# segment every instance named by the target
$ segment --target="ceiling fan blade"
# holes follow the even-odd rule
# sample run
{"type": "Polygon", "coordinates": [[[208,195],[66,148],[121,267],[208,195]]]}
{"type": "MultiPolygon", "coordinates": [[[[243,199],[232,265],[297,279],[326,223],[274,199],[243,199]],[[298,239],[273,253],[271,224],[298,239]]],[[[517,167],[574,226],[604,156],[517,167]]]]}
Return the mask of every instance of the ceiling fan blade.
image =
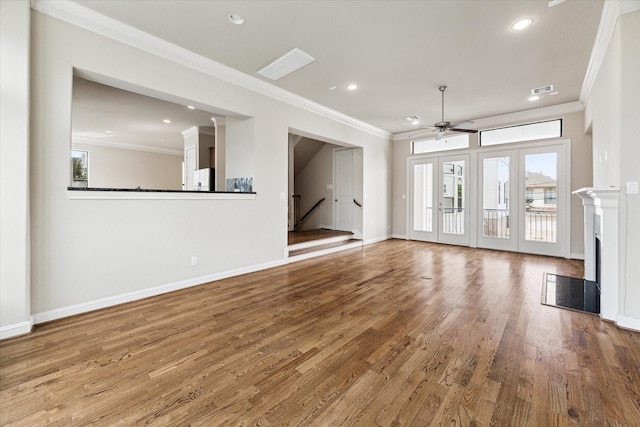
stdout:
{"type": "Polygon", "coordinates": [[[437,140],[443,139],[442,138],[444,135],[444,131],[441,131],[437,134],[436,139],[437,140]]]}
{"type": "Polygon", "coordinates": [[[452,124],[450,127],[452,128],[461,127],[474,123],[472,120],[468,120],[463,122],[452,124]]]}
{"type": "Polygon", "coordinates": [[[422,127],[420,131],[413,134],[408,135],[407,138],[413,138],[435,132],[439,130],[438,128],[428,127],[422,127]]]}
{"type": "Polygon", "coordinates": [[[466,129],[453,128],[449,128],[450,131],[454,132],[458,132],[469,133],[474,134],[478,132],[478,130],[466,129]]]}

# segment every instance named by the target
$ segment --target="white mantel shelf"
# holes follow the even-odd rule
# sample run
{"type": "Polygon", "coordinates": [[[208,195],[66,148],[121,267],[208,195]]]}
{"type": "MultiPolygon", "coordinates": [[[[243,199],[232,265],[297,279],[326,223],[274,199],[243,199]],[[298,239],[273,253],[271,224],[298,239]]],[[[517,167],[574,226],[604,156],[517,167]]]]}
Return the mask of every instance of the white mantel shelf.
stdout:
{"type": "Polygon", "coordinates": [[[596,281],[596,234],[600,241],[601,253],[600,258],[601,318],[615,321],[619,311],[619,288],[618,241],[619,237],[618,230],[618,203],[620,192],[620,187],[585,187],[571,193],[578,196],[582,199],[584,210],[585,280],[596,281]],[[594,214],[600,216],[600,225],[597,230],[594,221],[594,214]]]}

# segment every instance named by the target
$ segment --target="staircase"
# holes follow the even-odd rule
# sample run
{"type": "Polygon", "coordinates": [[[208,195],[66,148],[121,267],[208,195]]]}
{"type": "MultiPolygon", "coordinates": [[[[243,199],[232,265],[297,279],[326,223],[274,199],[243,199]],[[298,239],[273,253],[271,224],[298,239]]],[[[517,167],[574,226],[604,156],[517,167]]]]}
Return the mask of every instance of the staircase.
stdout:
{"type": "Polygon", "coordinates": [[[352,233],[340,233],[340,234],[322,238],[322,237],[291,244],[286,248],[288,260],[291,262],[297,261],[349,249],[360,248],[363,246],[362,240],[354,239],[352,233]]]}

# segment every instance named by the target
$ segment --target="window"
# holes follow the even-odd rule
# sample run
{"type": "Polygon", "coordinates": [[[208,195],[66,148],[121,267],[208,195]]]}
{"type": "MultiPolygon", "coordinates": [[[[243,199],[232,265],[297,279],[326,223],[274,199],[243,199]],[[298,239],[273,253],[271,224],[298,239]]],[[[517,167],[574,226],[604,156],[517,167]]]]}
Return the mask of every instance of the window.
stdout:
{"type": "Polygon", "coordinates": [[[556,189],[554,188],[552,189],[545,189],[544,198],[544,203],[547,204],[556,204],[556,189]]]}
{"type": "Polygon", "coordinates": [[[514,126],[483,131],[480,132],[479,142],[481,146],[486,146],[503,144],[526,141],[554,138],[562,136],[562,119],[514,126]]]}
{"type": "Polygon", "coordinates": [[[71,186],[77,188],[88,188],[88,151],[71,150],[71,171],[72,179],[71,186]]]}
{"type": "Polygon", "coordinates": [[[439,140],[433,138],[429,139],[412,141],[412,154],[430,153],[457,149],[468,148],[469,146],[469,134],[459,134],[461,135],[446,136],[439,140]]]}

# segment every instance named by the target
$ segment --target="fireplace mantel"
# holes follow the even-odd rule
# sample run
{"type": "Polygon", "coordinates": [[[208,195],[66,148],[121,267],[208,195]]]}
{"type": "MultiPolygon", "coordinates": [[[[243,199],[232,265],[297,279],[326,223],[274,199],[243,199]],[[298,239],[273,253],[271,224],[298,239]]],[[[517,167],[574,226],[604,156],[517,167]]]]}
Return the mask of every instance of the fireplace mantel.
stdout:
{"type": "Polygon", "coordinates": [[[615,321],[618,313],[619,301],[618,302],[619,288],[618,241],[619,237],[618,230],[618,206],[620,187],[586,187],[572,192],[583,200],[584,212],[585,280],[596,281],[596,234],[600,241],[601,257],[600,262],[601,318],[615,321]],[[597,214],[600,218],[599,224],[595,223],[594,218],[597,214]]]}

